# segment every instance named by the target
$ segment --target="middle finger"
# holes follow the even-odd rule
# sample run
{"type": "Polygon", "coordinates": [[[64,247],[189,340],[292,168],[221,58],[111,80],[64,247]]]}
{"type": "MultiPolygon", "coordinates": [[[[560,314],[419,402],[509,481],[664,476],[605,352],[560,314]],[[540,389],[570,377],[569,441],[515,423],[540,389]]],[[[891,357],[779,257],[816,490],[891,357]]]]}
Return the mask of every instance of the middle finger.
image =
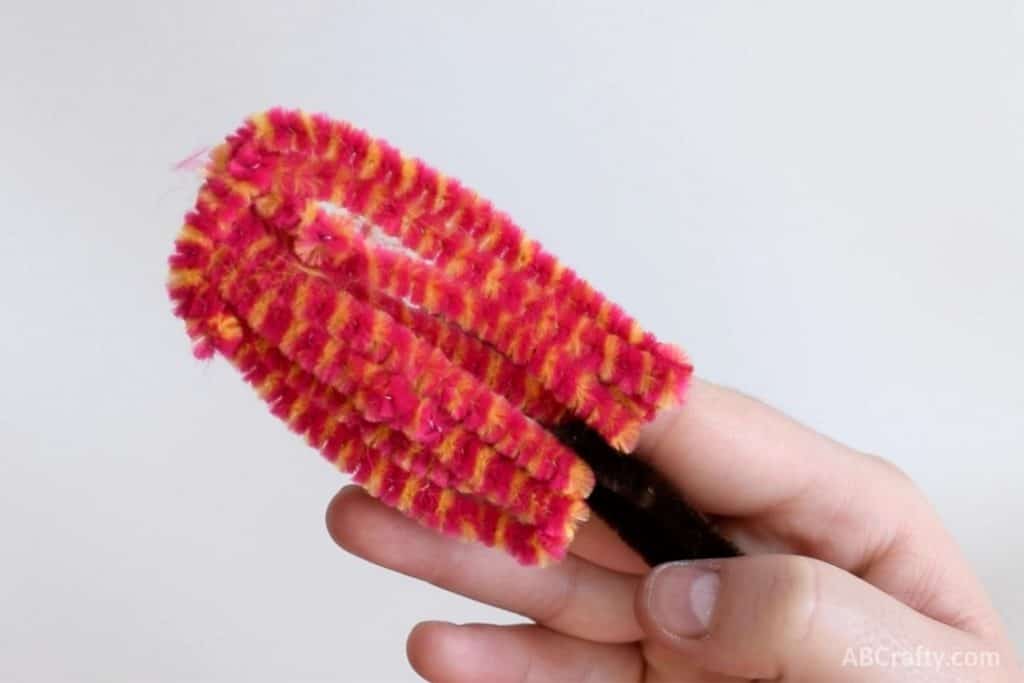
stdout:
{"type": "Polygon", "coordinates": [[[612,571],[572,555],[557,564],[544,568],[522,566],[503,553],[441,535],[420,525],[373,499],[355,486],[343,489],[330,504],[327,514],[327,524],[333,538],[341,547],[371,562],[426,581],[445,589],[494,606],[516,612],[561,633],[598,642],[615,643],[633,642],[642,638],[642,631],[634,615],[634,598],[641,577],[612,571]]]}

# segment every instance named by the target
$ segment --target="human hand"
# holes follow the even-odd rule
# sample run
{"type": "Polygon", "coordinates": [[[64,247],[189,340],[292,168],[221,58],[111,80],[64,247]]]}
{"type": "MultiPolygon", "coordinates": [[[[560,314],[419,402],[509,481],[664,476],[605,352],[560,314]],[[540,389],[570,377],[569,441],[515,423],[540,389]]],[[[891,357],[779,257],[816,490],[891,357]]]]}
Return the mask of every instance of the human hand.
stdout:
{"type": "Polygon", "coordinates": [[[513,626],[420,623],[408,637],[408,657],[418,673],[433,682],[710,682],[766,679],[793,682],[976,681],[980,683],[1017,681],[1020,676],[1008,637],[981,584],[923,495],[904,474],[884,460],[846,448],[735,392],[696,381],[684,409],[659,417],[642,435],[638,453],[671,480],[695,507],[715,517],[721,529],[749,555],[743,557],[662,565],[652,571],[598,518],[582,526],[565,561],[544,569],[523,567],[502,553],[437,535],[370,498],[357,487],[345,487],[327,510],[328,529],[339,546],[370,561],[480,601],[524,615],[535,623],[513,626]]]}

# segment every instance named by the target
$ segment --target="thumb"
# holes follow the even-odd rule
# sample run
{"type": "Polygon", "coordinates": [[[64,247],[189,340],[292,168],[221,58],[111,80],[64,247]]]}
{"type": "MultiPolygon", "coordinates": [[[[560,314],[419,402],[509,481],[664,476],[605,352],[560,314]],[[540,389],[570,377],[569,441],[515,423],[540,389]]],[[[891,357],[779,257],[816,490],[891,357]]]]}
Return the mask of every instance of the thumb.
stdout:
{"type": "Polygon", "coordinates": [[[922,615],[860,579],[832,565],[814,559],[790,555],[763,555],[667,564],[656,568],[645,580],[637,594],[637,615],[653,651],[677,656],[708,671],[748,679],[821,682],[905,681],[918,675],[927,680],[961,680],[960,676],[983,673],[964,671],[964,666],[999,668],[998,653],[986,651],[979,639],[922,615]]]}

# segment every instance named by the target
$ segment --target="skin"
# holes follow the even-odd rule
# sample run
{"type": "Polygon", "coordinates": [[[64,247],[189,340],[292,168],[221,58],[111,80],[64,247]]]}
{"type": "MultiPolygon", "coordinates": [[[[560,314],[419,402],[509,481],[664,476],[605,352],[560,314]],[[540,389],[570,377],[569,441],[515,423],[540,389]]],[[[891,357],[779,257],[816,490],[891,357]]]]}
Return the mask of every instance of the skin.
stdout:
{"type": "Polygon", "coordinates": [[[663,415],[645,429],[637,452],[673,481],[693,505],[713,516],[748,556],[648,568],[599,518],[584,524],[564,562],[545,569],[521,567],[504,554],[431,533],[351,486],[334,497],[326,513],[329,533],[342,548],[367,560],[467,597],[526,616],[532,623],[514,626],[428,622],[417,625],[408,636],[408,661],[423,678],[436,683],[711,682],[764,680],[799,682],[975,681],[982,683],[1020,681],[1021,674],[1005,629],[978,579],[922,494],[900,470],[878,457],[851,450],[795,422],[756,400],[699,380],[691,389],[685,409],[663,415]],[[854,659],[863,647],[873,659],[854,659]]]}

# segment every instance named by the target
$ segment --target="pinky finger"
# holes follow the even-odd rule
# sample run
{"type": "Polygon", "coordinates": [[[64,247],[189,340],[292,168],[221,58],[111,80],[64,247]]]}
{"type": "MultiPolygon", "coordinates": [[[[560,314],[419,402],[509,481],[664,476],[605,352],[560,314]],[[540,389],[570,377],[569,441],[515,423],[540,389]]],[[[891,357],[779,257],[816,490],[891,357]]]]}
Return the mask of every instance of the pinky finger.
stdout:
{"type": "Polygon", "coordinates": [[[415,627],[408,638],[407,651],[409,661],[418,674],[432,683],[476,683],[483,680],[492,683],[520,683],[527,680],[538,683],[614,683],[633,683],[641,680],[644,668],[639,649],[634,645],[596,643],[563,635],[537,625],[502,626],[479,624],[458,625],[442,622],[424,622],[415,627]]]}

